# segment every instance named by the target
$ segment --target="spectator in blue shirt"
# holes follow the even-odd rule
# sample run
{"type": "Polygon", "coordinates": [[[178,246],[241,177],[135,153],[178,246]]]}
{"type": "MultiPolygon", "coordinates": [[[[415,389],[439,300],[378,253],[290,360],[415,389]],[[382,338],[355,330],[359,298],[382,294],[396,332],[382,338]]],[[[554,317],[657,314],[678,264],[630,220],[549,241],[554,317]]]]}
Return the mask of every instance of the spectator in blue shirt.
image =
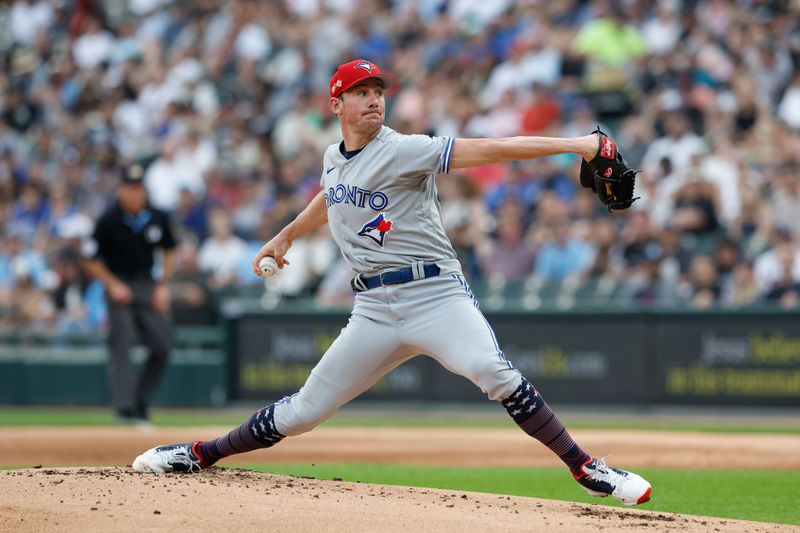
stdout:
{"type": "Polygon", "coordinates": [[[570,221],[566,219],[560,219],[551,226],[552,237],[541,246],[534,267],[535,274],[549,280],[556,281],[562,281],[569,277],[585,273],[591,266],[594,259],[595,251],[591,245],[584,241],[570,237],[570,221]]]}

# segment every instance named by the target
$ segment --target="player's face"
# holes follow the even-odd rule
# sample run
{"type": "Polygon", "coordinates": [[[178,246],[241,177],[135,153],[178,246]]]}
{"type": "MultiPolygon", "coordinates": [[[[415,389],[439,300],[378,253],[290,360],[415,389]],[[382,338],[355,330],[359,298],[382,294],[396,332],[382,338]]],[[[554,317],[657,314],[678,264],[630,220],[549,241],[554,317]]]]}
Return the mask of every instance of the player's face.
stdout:
{"type": "Polygon", "coordinates": [[[337,107],[333,109],[342,124],[355,130],[370,131],[380,128],[383,124],[385,111],[385,104],[383,83],[380,79],[369,78],[349,89],[343,94],[341,100],[337,99],[337,103],[331,103],[337,107]]]}

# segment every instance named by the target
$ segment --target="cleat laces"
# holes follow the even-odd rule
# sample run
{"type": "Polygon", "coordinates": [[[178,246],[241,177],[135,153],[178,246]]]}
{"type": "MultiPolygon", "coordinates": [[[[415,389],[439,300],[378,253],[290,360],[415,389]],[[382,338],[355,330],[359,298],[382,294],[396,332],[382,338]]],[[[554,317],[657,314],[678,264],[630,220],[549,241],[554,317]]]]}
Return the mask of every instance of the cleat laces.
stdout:
{"type": "Polygon", "coordinates": [[[594,468],[592,473],[587,475],[588,478],[595,481],[608,483],[612,487],[617,487],[621,481],[627,477],[626,473],[609,466],[606,462],[606,459],[614,454],[610,454],[601,458],[595,459],[594,468]]]}
{"type": "Polygon", "coordinates": [[[193,460],[191,456],[191,452],[185,446],[175,446],[160,450],[156,449],[156,453],[163,462],[171,466],[173,470],[184,471],[191,473],[200,472],[201,468],[198,462],[193,460]],[[184,468],[176,468],[175,465],[179,465],[184,468]]]}

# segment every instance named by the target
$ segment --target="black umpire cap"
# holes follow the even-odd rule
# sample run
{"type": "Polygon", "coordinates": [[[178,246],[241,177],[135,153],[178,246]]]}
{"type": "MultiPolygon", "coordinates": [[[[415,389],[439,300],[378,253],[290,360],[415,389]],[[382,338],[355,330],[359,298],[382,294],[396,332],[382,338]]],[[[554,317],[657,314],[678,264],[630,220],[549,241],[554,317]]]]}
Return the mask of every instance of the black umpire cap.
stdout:
{"type": "Polygon", "coordinates": [[[130,184],[143,185],[144,183],[145,167],[139,163],[135,163],[123,168],[120,184],[130,184]]]}

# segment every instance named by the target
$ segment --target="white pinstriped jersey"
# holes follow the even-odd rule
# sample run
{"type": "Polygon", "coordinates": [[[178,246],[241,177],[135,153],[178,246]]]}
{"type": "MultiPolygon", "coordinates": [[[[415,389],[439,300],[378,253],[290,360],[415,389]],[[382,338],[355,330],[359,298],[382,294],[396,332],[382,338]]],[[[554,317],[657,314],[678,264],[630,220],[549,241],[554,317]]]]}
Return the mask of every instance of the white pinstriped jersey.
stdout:
{"type": "Polygon", "coordinates": [[[380,132],[356,155],[348,159],[341,154],[338,143],[328,147],[323,158],[323,169],[320,183],[325,192],[328,221],[332,234],[346,261],[355,272],[368,274],[387,269],[408,266],[418,261],[437,262],[444,272],[460,272],[456,255],[444,231],[434,178],[437,172],[448,172],[454,139],[447,137],[430,137],[423,135],[403,135],[383,125],[380,132]]]}

